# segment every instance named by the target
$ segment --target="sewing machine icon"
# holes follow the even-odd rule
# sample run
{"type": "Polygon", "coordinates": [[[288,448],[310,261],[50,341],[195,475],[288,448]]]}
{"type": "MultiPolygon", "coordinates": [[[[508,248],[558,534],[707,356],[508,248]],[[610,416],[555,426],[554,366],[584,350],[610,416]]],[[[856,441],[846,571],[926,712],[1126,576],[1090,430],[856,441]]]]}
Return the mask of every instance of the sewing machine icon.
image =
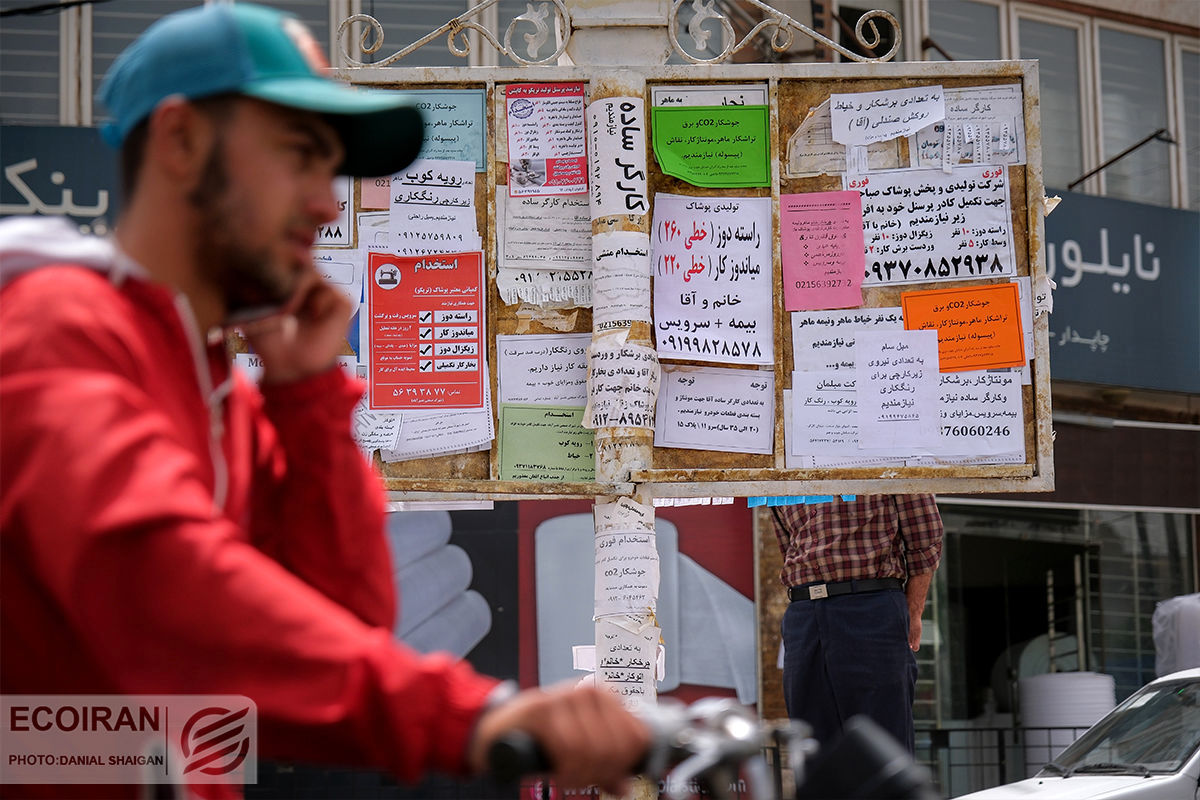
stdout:
{"type": "Polygon", "coordinates": [[[383,288],[391,288],[399,285],[400,280],[398,268],[390,264],[386,264],[379,267],[376,272],[375,278],[378,285],[383,288]]]}

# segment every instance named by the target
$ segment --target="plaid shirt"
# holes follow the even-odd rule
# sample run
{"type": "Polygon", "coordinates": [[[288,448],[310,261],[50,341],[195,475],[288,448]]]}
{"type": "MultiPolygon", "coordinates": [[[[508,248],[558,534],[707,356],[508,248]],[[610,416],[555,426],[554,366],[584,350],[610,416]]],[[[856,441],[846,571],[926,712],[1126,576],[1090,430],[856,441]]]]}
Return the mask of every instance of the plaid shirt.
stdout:
{"type": "Polygon", "coordinates": [[[791,587],[813,582],[839,582],[853,579],[898,578],[905,581],[908,576],[930,572],[937,568],[942,550],[943,524],[932,494],[859,496],[848,502],[837,498],[831,503],[773,506],[773,524],[784,561],[781,577],[783,585],[791,587]]]}

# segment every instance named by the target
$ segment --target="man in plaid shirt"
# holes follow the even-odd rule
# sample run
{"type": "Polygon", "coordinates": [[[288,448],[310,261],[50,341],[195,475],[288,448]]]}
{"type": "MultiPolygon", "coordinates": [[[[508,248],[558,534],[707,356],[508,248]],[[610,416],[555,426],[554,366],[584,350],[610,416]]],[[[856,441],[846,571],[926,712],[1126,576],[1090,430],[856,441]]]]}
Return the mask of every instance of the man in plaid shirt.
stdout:
{"type": "Polygon", "coordinates": [[[791,600],[783,620],[785,702],[790,717],[807,721],[822,745],[836,741],[846,721],[859,714],[870,717],[912,752],[914,748],[913,703],[917,673],[915,657],[921,638],[921,619],[928,589],[942,553],[943,524],[932,494],[858,496],[851,500],[835,498],[832,502],[773,507],[773,524],[784,561],[781,578],[791,600]]]}

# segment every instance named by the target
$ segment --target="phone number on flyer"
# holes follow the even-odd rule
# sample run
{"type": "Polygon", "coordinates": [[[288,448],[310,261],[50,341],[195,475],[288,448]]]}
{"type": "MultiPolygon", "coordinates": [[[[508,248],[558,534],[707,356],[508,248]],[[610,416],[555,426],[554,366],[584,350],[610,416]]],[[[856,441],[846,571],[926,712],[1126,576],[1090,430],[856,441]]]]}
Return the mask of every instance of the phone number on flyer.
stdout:
{"type": "Polygon", "coordinates": [[[980,426],[941,426],[941,434],[944,436],[1007,436],[1012,432],[1009,426],[1002,426],[982,425],[980,426]]]}

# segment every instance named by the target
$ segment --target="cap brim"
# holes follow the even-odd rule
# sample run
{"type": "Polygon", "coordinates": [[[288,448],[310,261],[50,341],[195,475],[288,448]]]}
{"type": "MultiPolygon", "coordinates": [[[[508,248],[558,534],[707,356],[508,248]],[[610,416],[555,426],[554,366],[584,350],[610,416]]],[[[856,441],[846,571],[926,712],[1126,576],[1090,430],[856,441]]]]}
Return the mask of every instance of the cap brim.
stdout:
{"type": "Polygon", "coordinates": [[[420,151],[424,135],[424,124],[420,113],[411,99],[402,94],[380,90],[360,90],[319,78],[289,78],[261,81],[240,89],[239,93],[284,106],[316,112],[325,117],[336,130],[345,148],[345,158],[338,173],[358,177],[375,177],[391,175],[411,163],[420,151]]]}

